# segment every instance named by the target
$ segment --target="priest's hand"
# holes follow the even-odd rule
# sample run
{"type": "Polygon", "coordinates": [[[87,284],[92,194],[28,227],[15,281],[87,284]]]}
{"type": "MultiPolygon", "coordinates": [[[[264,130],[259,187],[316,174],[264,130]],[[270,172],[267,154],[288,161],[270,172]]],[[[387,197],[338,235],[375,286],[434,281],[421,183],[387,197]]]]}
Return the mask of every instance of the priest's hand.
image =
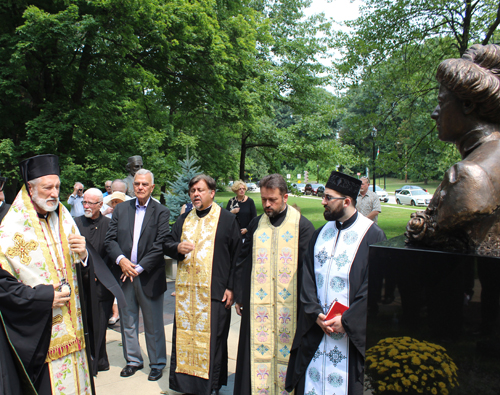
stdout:
{"type": "Polygon", "coordinates": [[[234,297],[233,291],[228,289],[226,289],[224,293],[224,298],[223,296],[222,302],[226,302],[225,307],[226,309],[230,309],[233,303],[234,297]]]}
{"type": "Polygon", "coordinates": [[[57,291],[59,284],[53,284],[54,290],[54,296],[52,308],[60,308],[64,306],[70,299],[69,294],[70,296],[70,291],[65,291],[61,292],[57,291]]]}
{"type": "Polygon", "coordinates": [[[243,316],[242,315],[243,306],[241,304],[237,303],[236,303],[235,307],[236,311],[239,316],[243,316]]]}
{"type": "Polygon", "coordinates": [[[68,242],[70,249],[71,252],[79,255],[80,258],[83,262],[87,258],[87,254],[85,237],[80,235],[72,234],[71,233],[68,237],[68,242]]]}
{"type": "Polygon", "coordinates": [[[134,280],[132,279],[140,274],[135,270],[136,265],[132,263],[129,259],[128,259],[124,257],[119,261],[119,265],[122,271],[122,275],[120,278],[123,282],[128,278],[130,278],[132,282],[134,280]]]}
{"type": "Polygon", "coordinates": [[[316,322],[321,328],[324,332],[324,333],[328,335],[334,332],[333,327],[332,329],[331,325],[333,322],[333,320],[325,321],[326,317],[324,314],[319,314],[317,318],[316,322]]]}
{"type": "Polygon", "coordinates": [[[186,241],[182,241],[184,242],[179,243],[177,247],[179,254],[184,255],[185,255],[194,250],[195,246],[193,243],[186,241]]]}
{"type": "Polygon", "coordinates": [[[336,316],[331,320],[326,322],[328,323],[326,324],[331,323],[329,327],[333,328],[334,333],[345,333],[345,329],[343,327],[341,319],[343,317],[340,315],[336,316]]]}

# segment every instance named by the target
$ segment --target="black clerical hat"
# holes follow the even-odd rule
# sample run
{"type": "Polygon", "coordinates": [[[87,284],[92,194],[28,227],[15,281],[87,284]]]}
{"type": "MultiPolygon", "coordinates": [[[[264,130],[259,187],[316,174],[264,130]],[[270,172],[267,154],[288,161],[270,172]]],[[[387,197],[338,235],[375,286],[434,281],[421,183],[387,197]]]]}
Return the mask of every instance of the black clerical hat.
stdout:
{"type": "Polygon", "coordinates": [[[19,163],[20,172],[24,182],[26,183],[37,178],[48,175],[60,175],[59,162],[58,156],[50,154],[40,155],[29,158],[19,163]]]}
{"type": "Polygon", "coordinates": [[[359,193],[360,187],[362,183],[359,179],[353,177],[333,170],[326,184],[326,188],[334,190],[340,193],[348,196],[356,200],[359,193]]]}

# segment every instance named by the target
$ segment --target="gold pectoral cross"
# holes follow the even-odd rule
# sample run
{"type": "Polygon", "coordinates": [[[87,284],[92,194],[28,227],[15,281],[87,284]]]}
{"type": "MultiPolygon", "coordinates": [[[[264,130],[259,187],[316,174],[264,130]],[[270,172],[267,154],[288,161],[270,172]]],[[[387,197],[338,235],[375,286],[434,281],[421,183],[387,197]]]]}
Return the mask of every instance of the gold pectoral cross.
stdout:
{"type": "Polygon", "coordinates": [[[22,263],[26,265],[31,262],[31,258],[29,255],[30,252],[35,250],[38,246],[38,242],[33,240],[26,242],[23,235],[19,233],[16,233],[13,238],[15,245],[14,247],[9,247],[6,252],[6,255],[11,258],[14,258],[15,256],[19,256],[22,263]]]}

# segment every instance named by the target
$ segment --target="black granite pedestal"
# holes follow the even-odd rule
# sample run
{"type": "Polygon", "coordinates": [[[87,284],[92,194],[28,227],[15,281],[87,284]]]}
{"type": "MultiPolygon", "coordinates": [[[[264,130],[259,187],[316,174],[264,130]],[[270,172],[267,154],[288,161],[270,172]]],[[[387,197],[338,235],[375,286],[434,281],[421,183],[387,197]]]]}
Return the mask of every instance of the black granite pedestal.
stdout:
{"type": "MultiPolygon", "coordinates": [[[[382,339],[408,337],[442,346],[458,368],[458,385],[449,394],[500,394],[500,332],[499,328],[500,258],[418,248],[405,245],[404,236],[400,236],[370,247],[369,311],[367,329],[367,350],[382,339]],[[396,292],[391,290],[396,284],[396,292]]],[[[420,393],[432,393],[424,386],[417,383],[420,393]]]]}

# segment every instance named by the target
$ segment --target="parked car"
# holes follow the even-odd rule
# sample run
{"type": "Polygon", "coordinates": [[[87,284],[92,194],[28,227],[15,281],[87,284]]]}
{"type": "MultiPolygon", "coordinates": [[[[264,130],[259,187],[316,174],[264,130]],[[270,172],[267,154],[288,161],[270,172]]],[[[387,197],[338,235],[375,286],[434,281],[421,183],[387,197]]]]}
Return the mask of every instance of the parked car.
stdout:
{"type": "Polygon", "coordinates": [[[378,196],[380,201],[382,201],[386,203],[389,201],[388,193],[383,189],[377,185],[375,186],[375,190],[378,196]]]}
{"type": "Polygon", "coordinates": [[[427,192],[427,190],[419,186],[411,185],[405,185],[401,188],[396,190],[395,193],[395,194],[401,192],[403,190],[417,190],[419,189],[424,191],[427,192]]]}
{"type": "Polygon", "coordinates": [[[422,189],[405,189],[396,194],[396,204],[408,204],[412,206],[427,206],[430,202],[432,195],[422,189]]]}
{"type": "Polygon", "coordinates": [[[304,186],[304,184],[294,183],[289,184],[294,188],[298,190],[299,193],[304,193],[305,184],[304,186]]]}
{"type": "Polygon", "coordinates": [[[257,189],[257,185],[254,183],[246,183],[247,189],[249,191],[256,191],[257,189]]]}
{"type": "Polygon", "coordinates": [[[323,196],[325,188],[326,187],[322,184],[306,184],[304,191],[306,192],[303,192],[307,195],[320,196],[323,196]]]}

